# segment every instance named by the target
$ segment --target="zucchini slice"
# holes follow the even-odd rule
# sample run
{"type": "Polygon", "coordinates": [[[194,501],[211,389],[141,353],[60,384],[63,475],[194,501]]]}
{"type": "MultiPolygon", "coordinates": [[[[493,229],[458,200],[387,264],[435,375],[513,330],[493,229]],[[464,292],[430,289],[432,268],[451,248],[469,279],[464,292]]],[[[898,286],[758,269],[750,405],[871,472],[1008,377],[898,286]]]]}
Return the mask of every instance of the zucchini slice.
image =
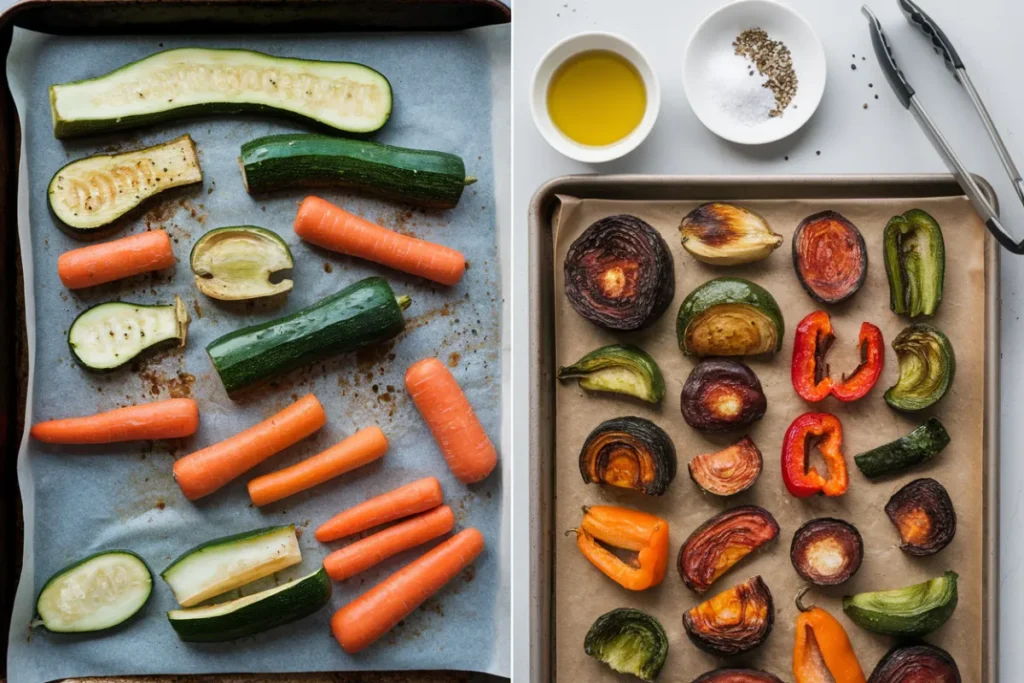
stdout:
{"type": "Polygon", "coordinates": [[[952,615],[958,603],[958,574],[952,571],[946,571],[943,576],[899,589],[870,592],[843,597],[843,610],[852,621],[862,628],[877,633],[906,638],[921,637],[942,626],[952,615]]]}
{"type": "Polygon", "coordinates": [[[280,318],[234,331],[211,342],[206,349],[228,394],[232,395],[308,363],[336,354],[357,349],[394,338],[405,329],[403,311],[411,303],[408,296],[397,298],[386,281],[378,277],[370,277],[359,281],[305,308],[280,318]]]}
{"type": "Polygon", "coordinates": [[[173,304],[163,305],[148,305],[114,301],[96,305],[81,313],[72,324],[68,334],[69,347],[76,361],[86,369],[98,371],[112,370],[129,362],[146,351],[174,343],[182,348],[186,342],[189,317],[181,297],[175,296],[173,304]]]}
{"type": "Polygon", "coordinates": [[[477,180],[466,175],[464,162],[458,155],[442,152],[403,148],[366,141],[311,134],[285,134],[258,138],[243,144],[239,161],[245,186],[249,193],[255,194],[299,186],[340,186],[368,194],[430,208],[448,209],[456,206],[466,186],[477,180]]]}
{"type": "Polygon", "coordinates": [[[161,577],[168,583],[180,605],[190,607],[208,599],[269,575],[300,562],[301,552],[293,524],[254,530],[212,540],[190,549],[177,558],[161,573],[161,577]]]}
{"type": "Polygon", "coordinates": [[[170,611],[166,614],[171,625],[182,640],[192,642],[215,642],[235,639],[264,631],[274,627],[293,622],[316,612],[327,604],[332,594],[332,586],[325,569],[321,567],[318,571],[289,583],[220,604],[170,611]]]}
{"type": "Polygon", "coordinates": [[[125,550],[112,550],[93,554],[59,571],[45,583],[37,599],[36,607],[39,618],[32,624],[42,626],[51,632],[90,632],[104,630],[125,622],[138,612],[148,601],[152,588],[152,576],[144,561],[135,553],[125,550]]]}
{"type": "Polygon", "coordinates": [[[386,78],[375,70],[357,63],[307,60],[277,57],[253,51],[234,49],[182,48],[159,52],[96,78],[50,86],[50,100],[55,137],[66,138],[137,127],[193,115],[226,114],[267,111],[315,122],[341,131],[363,133],[379,130],[389,118],[392,106],[392,90],[386,78]]]}
{"type": "Polygon", "coordinates": [[[114,155],[96,155],[74,161],[64,166],[55,173],[48,186],[48,197],[50,208],[71,234],[80,237],[95,235],[150,198],[169,189],[202,182],[203,178],[194,142],[187,134],[173,140],[150,147],[114,155]]]}
{"type": "Polygon", "coordinates": [[[190,261],[197,288],[205,295],[219,300],[242,300],[270,296],[291,291],[294,282],[288,278],[274,284],[270,279],[273,274],[293,268],[294,263],[289,247],[280,236],[270,230],[253,226],[235,226],[215,229],[204,234],[196,243],[191,252],[190,261]]]}

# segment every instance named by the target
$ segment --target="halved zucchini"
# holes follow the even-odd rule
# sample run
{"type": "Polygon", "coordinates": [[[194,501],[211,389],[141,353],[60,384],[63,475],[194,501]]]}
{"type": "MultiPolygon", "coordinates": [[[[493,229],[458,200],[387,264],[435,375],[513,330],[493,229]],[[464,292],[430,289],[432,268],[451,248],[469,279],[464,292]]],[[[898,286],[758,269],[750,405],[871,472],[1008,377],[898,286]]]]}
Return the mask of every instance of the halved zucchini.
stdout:
{"type": "Polygon", "coordinates": [[[190,607],[210,598],[274,573],[301,561],[301,552],[293,525],[264,528],[212,540],[188,550],[171,563],[160,575],[170,586],[179,603],[184,607],[190,607]]]}
{"type": "Polygon", "coordinates": [[[150,147],[114,155],[96,155],[74,161],[64,166],[55,173],[48,186],[48,201],[53,212],[74,236],[86,237],[96,234],[150,198],[168,189],[202,182],[203,178],[194,142],[187,134],[173,140],[150,147]]]}
{"type": "Polygon", "coordinates": [[[234,226],[215,229],[208,232],[198,240],[191,251],[190,262],[197,288],[205,295],[219,300],[242,300],[270,296],[290,291],[294,282],[288,278],[274,284],[270,279],[273,274],[293,267],[293,259],[289,248],[282,238],[270,230],[253,226],[234,226]]]}
{"type": "Polygon", "coordinates": [[[148,305],[114,301],[93,306],[82,313],[76,318],[68,332],[68,340],[72,355],[79,364],[90,370],[101,371],[114,369],[127,363],[146,351],[169,344],[185,345],[189,318],[186,308],[180,297],[175,296],[173,304],[163,305],[148,305]]]}
{"type": "Polygon", "coordinates": [[[220,604],[168,611],[167,616],[171,625],[182,640],[193,642],[216,642],[234,639],[261,632],[280,625],[287,624],[314,613],[327,604],[332,594],[332,583],[323,567],[318,571],[289,583],[220,604]]]}
{"type": "Polygon", "coordinates": [[[144,561],[135,553],[125,550],[112,550],[93,554],[59,571],[45,583],[37,599],[36,607],[39,617],[32,626],[42,626],[53,632],[90,632],[102,630],[121,624],[137,613],[147,602],[152,590],[152,576],[144,561]]]}
{"type": "Polygon", "coordinates": [[[363,133],[378,130],[388,120],[392,106],[391,86],[383,74],[357,63],[306,60],[277,57],[253,51],[234,49],[181,48],[162,51],[92,79],[50,86],[50,99],[55,137],[65,138],[136,127],[193,115],[222,114],[269,111],[322,124],[341,131],[363,133]]]}

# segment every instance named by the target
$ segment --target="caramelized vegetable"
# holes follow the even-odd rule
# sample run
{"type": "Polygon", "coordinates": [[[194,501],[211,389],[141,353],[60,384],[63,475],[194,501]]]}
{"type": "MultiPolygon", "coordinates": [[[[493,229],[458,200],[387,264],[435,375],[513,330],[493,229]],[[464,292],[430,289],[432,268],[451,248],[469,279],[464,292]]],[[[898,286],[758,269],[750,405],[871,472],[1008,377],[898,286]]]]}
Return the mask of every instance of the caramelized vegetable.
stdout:
{"type": "Polygon", "coordinates": [[[733,277],[720,277],[707,282],[692,291],[683,301],[678,312],[676,330],[679,347],[685,354],[702,356],[713,355],[725,356],[754,355],[778,352],[781,348],[784,329],[783,316],[773,296],[764,288],[750,281],[733,277]]]}
{"type": "Polygon", "coordinates": [[[916,323],[906,328],[893,340],[892,345],[896,353],[899,367],[899,377],[897,383],[885,392],[884,398],[891,407],[905,411],[917,411],[928,407],[939,401],[947,392],[952,383],[956,366],[953,348],[946,335],[936,328],[925,323],[916,323]]]}
{"type": "Polygon", "coordinates": [[[653,617],[637,609],[619,608],[597,617],[584,639],[584,649],[586,654],[606,664],[616,672],[630,674],[646,681],[655,681],[663,666],[668,650],[668,640],[662,625],[653,617]]]}
{"type": "Polygon", "coordinates": [[[800,283],[811,297],[824,304],[835,304],[852,296],[864,283],[867,274],[868,256],[864,239],[857,227],[840,214],[833,211],[825,211],[806,217],[798,226],[792,241],[793,264],[800,283]]]}
{"type": "Polygon", "coordinates": [[[793,672],[796,683],[865,683],[865,677],[848,636],[840,623],[829,612],[817,607],[805,607],[801,600],[807,589],[801,589],[796,598],[796,605],[800,613],[797,619],[793,657],[793,672]]]}
{"type": "Polygon", "coordinates": [[[630,215],[616,215],[599,220],[586,229],[570,246],[564,264],[565,293],[570,303],[581,316],[600,326],[615,330],[638,330],[651,324],[666,310],[674,295],[675,288],[674,265],[669,248],[658,232],[645,221],[630,215]]]}
{"type": "Polygon", "coordinates": [[[584,515],[580,527],[569,531],[576,534],[578,548],[592,564],[617,583],[630,590],[644,590],[658,584],[663,580],[667,565],[669,549],[669,524],[664,520],[649,514],[615,506],[595,506],[584,509],[584,515]],[[607,549],[605,545],[636,553],[635,561],[627,563],[607,549]]]}
{"type": "Polygon", "coordinates": [[[781,679],[772,674],[754,669],[745,669],[723,668],[707,672],[692,681],[692,683],[782,683],[781,679]]]}
{"type": "Polygon", "coordinates": [[[955,611],[958,601],[958,574],[948,570],[943,576],[899,589],[869,592],[843,597],[843,610],[850,619],[859,626],[875,633],[907,638],[923,636],[943,625],[955,611]]]}
{"type": "Polygon", "coordinates": [[[883,233],[885,265],[890,289],[890,305],[893,312],[912,318],[933,315],[942,299],[945,265],[945,247],[941,229],[933,217],[921,209],[912,209],[890,219],[883,233]]]}
{"type": "Polygon", "coordinates": [[[931,417],[923,424],[905,436],[855,456],[853,460],[864,476],[874,478],[903,470],[932,459],[949,444],[950,438],[941,422],[936,417],[931,417]]]}
{"type": "Polygon", "coordinates": [[[734,265],[754,262],[766,258],[782,244],[783,237],[773,232],[765,219],[757,213],[738,206],[722,203],[706,203],[695,208],[684,217],[679,228],[683,247],[699,261],[716,265],[734,265]]]}
{"type": "Polygon", "coordinates": [[[690,640],[701,649],[715,655],[730,656],[749,651],[762,644],[771,632],[774,621],[774,606],[771,593],[760,576],[756,576],[731,588],[694,607],[683,615],[683,625],[690,640]]]}
{"type": "Polygon", "coordinates": [[[782,472],[785,485],[792,495],[799,498],[804,498],[820,493],[830,497],[843,495],[847,490],[849,481],[847,468],[842,450],[843,437],[841,424],[836,416],[826,413],[807,413],[795,419],[785,434],[782,450],[782,472]],[[817,447],[824,459],[827,469],[827,476],[822,476],[814,466],[809,466],[809,442],[810,438],[818,438],[817,447]]]}
{"type": "Polygon", "coordinates": [[[926,556],[935,554],[947,546],[953,539],[956,533],[957,517],[951,500],[945,488],[934,479],[922,478],[908,483],[893,495],[885,506],[885,512],[899,533],[902,541],[901,549],[911,556],[926,556]]]}
{"type": "Polygon", "coordinates": [[[689,475],[701,488],[709,493],[720,496],[734,495],[751,488],[761,473],[763,465],[762,453],[749,437],[745,437],[738,442],[718,452],[697,455],[688,463],[689,475]]]}
{"type": "Polygon", "coordinates": [[[622,417],[603,422],[590,433],[581,450],[579,458],[579,468],[585,483],[597,483],[639,491],[651,495],[662,495],[675,476],[677,467],[675,449],[668,435],[651,421],[638,417],[622,417]]]}
{"type": "Polygon", "coordinates": [[[961,676],[956,663],[950,654],[941,648],[928,644],[899,645],[893,648],[882,658],[868,679],[868,683],[961,683],[961,676]]]}
{"type": "Polygon", "coordinates": [[[730,359],[712,358],[702,360],[694,367],[683,386],[680,405],[684,420],[692,427],[703,431],[722,432],[745,427],[762,418],[767,408],[767,400],[756,375],[746,364],[730,359]]]}
{"type": "Polygon", "coordinates": [[[557,375],[558,379],[579,378],[579,386],[589,391],[616,393],[635,397],[650,403],[659,403],[664,396],[665,387],[662,373],[654,358],[636,346],[615,344],[599,348],[585,355],[572,365],[558,368],[557,375]]]}
{"type": "Polygon", "coordinates": [[[677,568],[686,586],[700,594],[705,593],[715,581],[745,557],[760,547],[776,538],[780,530],[778,524],[770,512],[761,507],[749,505],[734,508],[714,516],[695,530],[680,549],[677,568]]]}
{"type": "Polygon", "coordinates": [[[844,402],[856,400],[867,394],[875,384],[883,369],[884,355],[884,343],[880,328],[866,321],[861,325],[858,342],[861,358],[860,364],[839,382],[834,381],[829,374],[829,367],[826,361],[826,355],[835,338],[830,317],[826,311],[814,311],[805,317],[798,325],[795,336],[791,369],[791,380],[798,395],[806,401],[817,402],[831,395],[844,402]]]}
{"type": "Polygon", "coordinates": [[[843,583],[859,570],[863,557],[863,542],[859,531],[851,524],[842,520],[831,518],[818,518],[810,521],[801,526],[794,535],[790,551],[791,561],[796,572],[805,580],[818,586],[831,586],[843,583]]]}

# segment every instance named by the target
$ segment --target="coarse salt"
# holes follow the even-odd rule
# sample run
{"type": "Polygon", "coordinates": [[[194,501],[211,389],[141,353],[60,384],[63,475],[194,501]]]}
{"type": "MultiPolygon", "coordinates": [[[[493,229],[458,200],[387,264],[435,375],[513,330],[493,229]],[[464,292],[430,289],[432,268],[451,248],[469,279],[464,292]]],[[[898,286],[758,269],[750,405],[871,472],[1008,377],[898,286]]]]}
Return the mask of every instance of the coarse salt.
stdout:
{"type": "Polygon", "coordinates": [[[775,106],[775,97],[771,90],[764,85],[767,79],[754,70],[747,59],[735,53],[731,46],[726,45],[710,57],[705,77],[706,81],[706,91],[710,93],[714,104],[725,114],[741,124],[752,127],[769,121],[771,112],[775,106]]]}

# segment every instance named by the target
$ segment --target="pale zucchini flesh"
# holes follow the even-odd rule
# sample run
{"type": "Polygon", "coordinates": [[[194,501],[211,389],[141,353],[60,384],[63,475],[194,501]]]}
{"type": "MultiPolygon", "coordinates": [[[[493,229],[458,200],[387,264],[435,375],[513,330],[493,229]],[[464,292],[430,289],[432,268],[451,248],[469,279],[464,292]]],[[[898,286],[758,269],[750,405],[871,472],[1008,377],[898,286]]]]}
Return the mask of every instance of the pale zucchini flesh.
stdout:
{"type": "Polygon", "coordinates": [[[59,169],[51,180],[48,189],[49,204],[56,217],[75,234],[84,235],[108,226],[150,198],[169,189],[201,182],[203,178],[194,142],[188,134],[173,140],[144,149],[113,155],[98,155],[76,160],[59,169]]]}
{"type": "Polygon", "coordinates": [[[220,300],[243,300],[270,296],[287,292],[292,289],[293,283],[291,279],[282,279],[275,283],[270,280],[273,275],[292,268],[294,264],[290,250],[286,243],[273,231],[253,226],[234,226],[215,229],[208,232],[197,241],[191,252],[190,261],[197,288],[205,295],[220,300]]]}
{"type": "Polygon", "coordinates": [[[116,550],[92,555],[62,570],[49,579],[40,592],[36,606],[39,619],[33,623],[54,632],[93,632],[113,627],[129,619],[143,607],[151,594],[152,576],[143,560],[130,551],[116,550]]]}
{"type": "Polygon", "coordinates": [[[340,131],[362,133],[378,130],[390,116],[393,92],[385,76],[362,64],[283,58],[242,49],[178,48],[157,53],[96,78],[50,86],[50,98],[55,137],[62,138],[128,128],[195,115],[270,111],[317,122],[340,131]]]}
{"type": "Polygon", "coordinates": [[[161,575],[171,588],[180,606],[189,607],[301,562],[301,552],[293,525],[259,530],[213,540],[188,551],[173,562],[161,575]]]}
{"type": "Polygon", "coordinates": [[[100,371],[114,369],[132,360],[147,350],[169,344],[185,346],[189,317],[183,301],[175,295],[174,303],[166,305],[147,305],[115,301],[101,304],[86,310],[75,319],[68,333],[68,339],[71,352],[77,362],[88,369],[100,371]]]}

